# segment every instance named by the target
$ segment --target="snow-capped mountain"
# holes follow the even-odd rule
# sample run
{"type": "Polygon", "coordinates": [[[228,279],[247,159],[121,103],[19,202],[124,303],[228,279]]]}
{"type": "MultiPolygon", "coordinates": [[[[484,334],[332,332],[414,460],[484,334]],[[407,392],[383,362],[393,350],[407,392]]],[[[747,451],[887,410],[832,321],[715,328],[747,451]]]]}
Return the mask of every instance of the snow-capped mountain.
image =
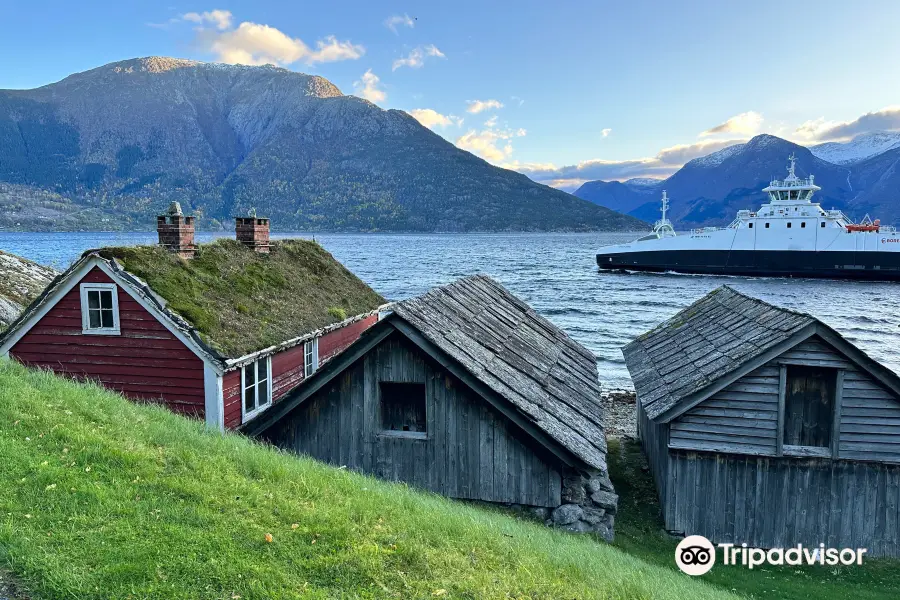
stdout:
{"type": "Polygon", "coordinates": [[[745,144],[735,144],[705,156],[693,160],[692,162],[698,166],[707,167],[712,167],[718,165],[735,154],[741,151],[745,144]]]}
{"type": "Polygon", "coordinates": [[[885,131],[861,134],[846,142],[829,142],[811,146],[810,151],[817,157],[835,164],[846,165],[857,163],[878,155],[895,148],[900,148],[900,131],[885,131]]]}
{"type": "Polygon", "coordinates": [[[759,135],[750,140],[692,160],[667,179],[654,181],[646,178],[622,182],[588,181],[573,193],[579,197],[647,221],[658,219],[660,194],[665,188],[671,201],[669,217],[679,227],[725,225],[733,219],[737,209],[757,209],[766,199],[761,190],[774,177],[783,176],[788,155],[796,154],[798,174],[804,177],[813,174],[822,191],[816,194],[816,200],[826,207],[843,209],[852,218],[860,218],[867,213],[885,223],[900,225],[900,132],[877,132],[860,135],[847,143],[830,143],[807,147],[770,135],[759,135]]]}
{"type": "Polygon", "coordinates": [[[625,181],[623,183],[628,186],[637,187],[641,187],[654,186],[661,182],[660,180],[655,178],[633,178],[625,181]]]}

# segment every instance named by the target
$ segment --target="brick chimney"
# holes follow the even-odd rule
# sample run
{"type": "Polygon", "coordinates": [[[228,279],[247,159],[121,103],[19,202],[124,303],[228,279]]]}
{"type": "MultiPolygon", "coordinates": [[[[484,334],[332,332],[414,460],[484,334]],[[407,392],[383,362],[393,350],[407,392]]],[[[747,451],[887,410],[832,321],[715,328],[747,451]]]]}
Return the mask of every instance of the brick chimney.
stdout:
{"type": "Polygon", "coordinates": [[[157,228],[159,239],[159,245],[184,258],[189,259],[193,257],[197,248],[194,242],[194,216],[184,216],[179,202],[172,202],[166,213],[157,217],[157,228]]]}
{"type": "Polygon", "coordinates": [[[236,217],[236,237],[239,242],[260,253],[269,253],[269,218],[249,217],[236,217]]]}

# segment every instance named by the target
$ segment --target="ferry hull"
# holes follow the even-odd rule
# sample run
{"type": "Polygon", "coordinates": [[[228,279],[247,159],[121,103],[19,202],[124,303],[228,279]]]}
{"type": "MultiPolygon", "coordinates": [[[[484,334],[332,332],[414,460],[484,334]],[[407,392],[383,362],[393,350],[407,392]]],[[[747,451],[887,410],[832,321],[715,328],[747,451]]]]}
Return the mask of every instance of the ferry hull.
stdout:
{"type": "Polygon", "coordinates": [[[621,270],[655,272],[677,272],[691,274],[707,274],[782,277],[798,277],[873,280],[900,280],[900,252],[816,251],[768,251],[762,250],[740,251],[716,250],[662,250],[597,254],[597,266],[603,270],[621,270]]]}

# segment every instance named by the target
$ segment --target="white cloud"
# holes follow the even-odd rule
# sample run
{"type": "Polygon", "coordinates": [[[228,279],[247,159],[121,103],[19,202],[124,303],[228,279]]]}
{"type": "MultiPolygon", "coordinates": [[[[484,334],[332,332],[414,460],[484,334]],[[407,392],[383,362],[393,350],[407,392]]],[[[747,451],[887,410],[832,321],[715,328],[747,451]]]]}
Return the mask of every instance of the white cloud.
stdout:
{"type": "Polygon", "coordinates": [[[501,130],[490,128],[478,132],[473,129],[456,139],[456,145],[460,148],[471,152],[493,163],[501,163],[509,158],[513,151],[511,142],[513,138],[525,136],[527,132],[523,129],[511,130],[501,130]],[[497,146],[503,144],[501,148],[497,146]]]}
{"type": "Polygon", "coordinates": [[[397,27],[402,26],[413,28],[415,25],[415,21],[406,14],[401,15],[394,15],[388,18],[384,22],[385,26],[396,34],[399,34],[397,27]]]}
{"type": "Polygon", "coordinates": [[[412,68],[421,68],[424,64],[426,57],[446,58],[445,54],[440,51],[435,45],[428,45],[424,47],[419,46],[410,51],[409,55],[395,60],[392,65],[392,71],[405,66],[412,68]]]}
{"type": "MultiPolygon", "coordinates": [[[[586,181],[597,180],[624,180],[637,177],[666,178],[690,161],[730,146],[746,142],[749,138],[763,131],[763,116],[756,112],[749,111],[735,116],[720,124],[698,134],[698,140],[692,143],[678,144],[661,149],[654,156],[625,160],[594,159],[560,167],[550,164],[521,164],[515,161],[507,163],[508,167],[517,170],[542,183],[569,190],[574,189],[586,181]]],[[[836,121],[823,118],[809,120],[792,130],[784,124],[771,124],[765,127],[766,132],[792,139],[801,145],[833,140],[846,140],[860,134],[888,130],[900,130],[900,106],[890,106],[883,109],[868,113],[849,121],[836,121]]]]}
{"type": "Polygon", "coordinates": [[[461,126],[463,122],[463,118],[452,115],[444,115],[432,109],[413,109],[407,112],[424,126],[433,129],[437,127],[445,128],[449,126],[461,126]]]}
{"type": "Polygon", "coordinates": [[[374,103],[382,102],[386,100],[386,92],[379,88],[380,78],[369,69],[362,75],[360,79],[353,84],[356,95],[361,97],[374,103]]]}
{"type": "Polygon", "coordinates": [[[612,130],[611,128],[605,128],[601,130],[602,137],[605,138],[609,136],[611,134],[612,130]]]}
{"type": "Polygon", "coordinates": [[[497,124],[498,119],[497,115],[495,115],[491,117],[486,121],[485,120],[484,126],[488,128],[492,128],[496,126],[497,124]]]}
{"type": "Polygon", "coordinates": [[[578,182],[593,180],[624,180],[636,177],[648,177],[665,178],[672,174],[688,161],[744,141],[745,140],[705,140],[690,144],[681,144],[662,149],[653,157],[649,157],[626,160],[593,159],[582,161],[577,164],[559,167],[543,165],[537,166],[523,165],[515,168],[537,181],[558,187],[553,182],[570,187],[578,182]]]}
{"type": "Polygon", "coordinates": [[[335,62],[345,60],[354,60],[359,58],[365,53],[365,49],[360,45],[355,45],[348,41],[338,41],[335,36],[331,35],[322,40],[316,41],[316,50],[309,55],[305,62],[309,64],[321,62],[335,62]]]}
{"type": "Polygon", "coordinates": [[[320,63],[359,59],[366,51],[363,46],[339,40],[333,34],[317,41],[314,49],[298,38],[293,38],[276,28],[268,25],[249,22],[242,22],[234,29],[232,13],[224,10],[214,10],[201,13],[188,13],[182,16],[183,20],[196,23],[197,42],[199,46],[216,57],[217,61],[232,64],[260,65],[267,64],[286,65],[299,62],[309,65],[320,63]]]}
{"type": "Polygon", "coordinates": [[[510,99],[518,103],[518,106],[522,106],[524,104],[525,100],[517,96],[511,96],[510,99]]]}
{"type": "Polygon", "coordinates": [[[482,112],[486,110],[503,108],[503,104],[497,100],[493,99],[487,100],[473,100],[467,101],[468,107],[466,110],[470,113],[475,114],[482,112]]]}
{"type": "Polygon", "coordinates": [[[437,47],[432,44],[424,46],[424,50],[427,56],[431,56],[441,58],[446,58],[445,54],[438,49],[437,47]]]}
{"type": "Polygon", "coordinates": [[[764,119],[761,114],[754,111],[748,111],[730,118],[724,122],[701,133],[699,137],[706,137],[721,134],[734,134],[752,136],[759,132],[764,119]]]}
{"type": "Polygon", "coordinates": [[[860,134],[886,130],[900,130],[900,106],[890,106],[877,111],[867,113],[851,121],[827,121],[822,117],[804,122],[794,132],[794,136],[805,142],[844,141],[860,134]]]}
{"type": "Polygon", "coordinates": [[[213,10],[200,13],[196,12],[190,12],[181,16],[183,20],[196,23],[200,25],[212,24],[217,30],[225,30],[231,28],[233,15],[229,10],[215,9],[213,10]]]}

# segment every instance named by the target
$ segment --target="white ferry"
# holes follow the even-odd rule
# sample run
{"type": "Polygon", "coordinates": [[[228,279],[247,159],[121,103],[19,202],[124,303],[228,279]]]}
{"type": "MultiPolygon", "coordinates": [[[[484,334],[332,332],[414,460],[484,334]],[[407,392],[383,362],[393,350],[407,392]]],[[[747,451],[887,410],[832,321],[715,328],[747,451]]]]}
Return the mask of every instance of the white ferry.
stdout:
{"type": "Polygon", "coordinates": [[[795,156],[791,154],[787,177],[783,180],[773,180],[764,190],[771,200],[757,211],[742,210],[728,227],[706,227],[678,235],[667,217],[668,199],[665,191],[662,200],[662,219],[656,222],[652,233],[629,243],[601,248],[596,258],[600,269],[613,270],[797,277],[816,277],[879,280],[900,280],[900,236],[894,227],[886,227],[867,217],[856,225],[839,210],[825,210],[811,198],[821,188],[814,183],[814,175],[804,180],[795,175],[795,156]]]}

